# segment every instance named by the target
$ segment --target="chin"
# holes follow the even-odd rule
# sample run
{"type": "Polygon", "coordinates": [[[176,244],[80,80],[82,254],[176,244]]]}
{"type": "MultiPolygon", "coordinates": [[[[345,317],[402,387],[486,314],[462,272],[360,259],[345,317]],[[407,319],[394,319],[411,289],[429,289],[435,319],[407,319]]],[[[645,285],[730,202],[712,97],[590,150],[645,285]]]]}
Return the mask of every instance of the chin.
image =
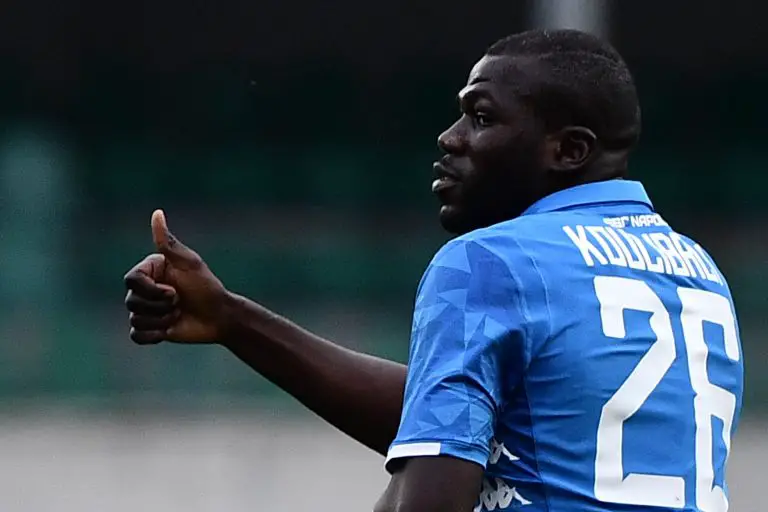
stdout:
{"type": "Polygon", "coordinates": [[[519,214],[503,214],[493,215],[480,211],[472,211],[470,212],[455,205],[442,205],[438,216],[443,229],[452,234],[459,236],[475,230],[485,228],[496,224],[502,222],[516,218],[519,214]]]}
{"type": "Polygon", "coordinates": [[[480,226],[473,226],[466,215],[457,207],[453,205],[444,205],[440,208],[439,217],[440,223],[444,230],[453,235],[462,235],[475,229],[480,226]]]}

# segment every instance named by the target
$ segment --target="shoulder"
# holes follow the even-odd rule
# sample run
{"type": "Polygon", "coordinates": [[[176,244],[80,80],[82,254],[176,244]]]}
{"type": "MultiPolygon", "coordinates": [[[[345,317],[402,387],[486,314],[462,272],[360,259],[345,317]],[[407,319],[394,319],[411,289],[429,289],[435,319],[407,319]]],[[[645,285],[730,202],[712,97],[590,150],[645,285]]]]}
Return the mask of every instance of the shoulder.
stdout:
{"type": "Polygon", "coordinates": [[[470,272],[473,263],[481,262],[486,263],[490,260],[503,262],[505,265],[514,267],[531,263],[536,244],[547,237],[550,231],[558,231],[563,219],[556,219],[557,215],[543,214],[522,217],[483,228],[464,234],[449,241],[440,248],[433,257],[431,264],[459,266],[470,272]]]}
{"type": "Polygon", "coordinates": [[[451,270],[473,276],[477,278],[487,274],[491,271],[510,266],[511,251],[505,249],[502,237],[499,233],[485,229],[475,231],[457,237],[445,243],[434,255],[428,266],[428,270],[451,270]]]}
{"type": "Polygon", "coordinates": [[[484,332],[493,333],[496,325],[503,336],[490,336],[495,339],[503,337],[512,332],[524,333],[526,352],[525,361],[529,360],[531,346],[546,337],[550,329],[549,291],[533,254],[524,242],[533,232],[526,219],[502,223],[468,233],[451,240],[438,250],[423,276],[417,296],[416,311],[433,306],[440,311],[447,304],[455,305],[456,309],[475,322],[484,321],[484,332]]]}
{"type": "Polygon", "coordinates": [[[538,288],[542,285],[539,261],[542,252],[537,244],[546,234],[542,232],[542,215],[539,219],[521,218],[497,224],[461,235],[447,242],[435,253],[424,274],[420,287],[433,287],[437,283],[441,289],[453,286],[458,287],[483,286],[486,294],[495,289],[507,293],[511,290],[538,288]]]}
{"type": "Polygon", "coordinates": [[[444,293],[450,290],[464,290],[465,294],[471,289],[482,288],[487,294],[491,289],[510,288],[516,283],[510,269],[513,265],[509,258],[509,253],[501,248],[496,235],[486,230],[477,230],[449,240],[435,253],[424,272],[419,288],[419,293],[444,293]]]}
{"type": "Polygon", "coordinates": [[[421,283],[428,286],[439,280],[441,285],[446,285],[446,274],[451,275],[455,283],[462,281],[479,290],[486,296],[493,296],[499,299],[517,297],[525,309],[534,308],[548,311],[550,302],[549,283],[555,282],[552,278],[556,270],[560,244],[557,237],[565,237],[560,227],[563,220],[558,214],[542,214],[522,217],[473,231],[449,241],[435,255],[421,283]],[[453,271],[446,273],[445,268],[460,270],[464,275],[458,275],[453,271]]]}

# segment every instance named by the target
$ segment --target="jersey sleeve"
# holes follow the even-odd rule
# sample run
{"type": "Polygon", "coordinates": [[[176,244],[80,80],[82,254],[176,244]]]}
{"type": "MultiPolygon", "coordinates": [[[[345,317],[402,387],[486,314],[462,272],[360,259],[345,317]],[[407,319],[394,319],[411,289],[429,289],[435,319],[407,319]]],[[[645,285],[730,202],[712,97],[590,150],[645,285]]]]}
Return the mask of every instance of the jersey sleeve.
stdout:
{"type": "Polygon", "coordinates": [[[414,312],[404,404],[399,431],[389,450],[385,464],[388,471],[392,471],[397,459],[424,456],[453,456],[486,466],[497,417],[502,406],[503,396],[520,377],[528,359],[526,343],[524,310],[517,281],[508,264],[493,251],[479,242],[456,239],[441,249],[427,268],[419,286],[414,312]]]}

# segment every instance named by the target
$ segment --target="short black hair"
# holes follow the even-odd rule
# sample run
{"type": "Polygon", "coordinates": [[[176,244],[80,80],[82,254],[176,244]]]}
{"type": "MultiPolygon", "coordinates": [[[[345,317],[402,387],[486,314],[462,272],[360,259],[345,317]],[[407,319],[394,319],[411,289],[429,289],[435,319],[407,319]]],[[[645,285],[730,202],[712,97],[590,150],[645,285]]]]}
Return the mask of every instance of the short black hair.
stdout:
{"type": "Polygon", "coordinates": [[[529,57],[535,60],[536,72],[526,77],[520,93],[531,105],[535,113],[552,129],[575,124],[592,129],[606,149],[631,149],[637,142],[640,134],[641,118],[639,102],[633,78],[624,60],[613,46],[594,35],[576,30],[558,30],[533,30],[511,35],[496,42],[488,48],[486,55],[493,56],[529,57]]]}

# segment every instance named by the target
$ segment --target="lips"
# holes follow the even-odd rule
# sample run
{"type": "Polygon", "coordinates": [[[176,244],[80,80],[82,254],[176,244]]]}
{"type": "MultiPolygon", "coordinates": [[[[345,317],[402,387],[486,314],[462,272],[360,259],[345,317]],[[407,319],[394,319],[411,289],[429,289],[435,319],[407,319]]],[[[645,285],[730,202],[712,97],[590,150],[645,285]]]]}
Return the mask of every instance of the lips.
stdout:
{"type": "Polygon", "coordinates": [[[449,178],[458,181],[458,173],[448,165],[442,160],[434,163],[433,166],[434,175],[436,179],[449,178]]]}
{"type": "Polygon", "coordinates": [[[459,182],[458,173],[441,161],[439,161],[434,163],[433,167],[434,175],[434,180],[432,183],[432,191],[436,193],[454,186],[459,182]]]}

